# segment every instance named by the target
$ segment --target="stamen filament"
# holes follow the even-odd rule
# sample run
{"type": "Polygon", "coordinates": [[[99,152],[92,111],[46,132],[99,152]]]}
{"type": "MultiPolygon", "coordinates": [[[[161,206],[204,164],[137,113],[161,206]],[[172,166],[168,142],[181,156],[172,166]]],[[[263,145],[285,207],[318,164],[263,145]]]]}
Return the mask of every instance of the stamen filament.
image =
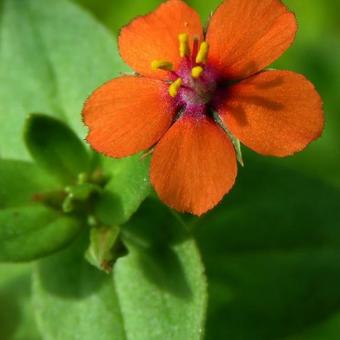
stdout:
{"type": "Polygon", "coordinates": [[[189,46],[189,37],[187,33],[182,33],[178,35],[179,43],[179,51],[180,57],[184,57],[188,56],[190,51],[189,46]]]}
{"type": "Polygon", "coordinates": [[[196,56],[198,52],[199,43],[199,39],[198,37],[194,37],[193,41],[192,56],[192,61],[194,64],[196,56]]]}
{"type": "Polygon", "coordinates": [[[182,80],[183,79],[179,78],[170,85],[168,90],[171,97],[176,97],[180,88],[182,85],[182,80]]]}
{"type": "Polygon", "coordinates": [[[173,68],[173,64],[167,61],[161,60],[155,60],[151,62],[151,69],[154,70],[160,70],[171,71],[173,68]]]}
{"type": "Polygon", "coordinates": [[[207,59],[209,46],[207,42],[203,41],[200,46],[199,50],[196,57],[196,63],[205,63],[207,59]]]}
{"type": "Polygon", "coordinates": [[[196,66],[192,68],[191,73],[192,77],[196,79],[200,78],[201,75],[204,69],[200,66],[196,66]]]}

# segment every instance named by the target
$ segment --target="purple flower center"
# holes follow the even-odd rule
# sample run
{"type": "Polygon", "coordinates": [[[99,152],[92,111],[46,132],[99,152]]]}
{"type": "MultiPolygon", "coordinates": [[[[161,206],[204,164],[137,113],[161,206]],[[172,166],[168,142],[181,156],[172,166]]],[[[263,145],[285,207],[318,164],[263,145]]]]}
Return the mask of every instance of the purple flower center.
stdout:
{"type": "Polygon", "coordinates": [[[212,100],[217,87],[217,80],[216,73],[208,65],[200,66],[204,69],[198,78],[194,78],[192,75],[192,69],[197,65],[188,59],[184,59],[176,73],[182,80],[182,84],[175,99],[177,106],[185,113],[197,117],[207,114],[209,106],[212,100]]]}
{"type": "Polygon", "coordinates": [[[156,60],[152,61],[151,66],[153,70],[161,69],[169,72],[170,82],[168,91],[170,96],[174,98],[175,103],[180,115],[189,115],[198,119],[211,113],[211,106],[218,96],[216,95],[217,91],[217,74],[207,62],[209,47],[208,42],[202,41],[199,45],[199,38],[194,37],[191,49],[189,45],[189,36],[185,33],[178,35],[179,43],[179,53],[182,59],[177,70],[173,70],[173,66],[170,62],[162,60],[156,60]]]}

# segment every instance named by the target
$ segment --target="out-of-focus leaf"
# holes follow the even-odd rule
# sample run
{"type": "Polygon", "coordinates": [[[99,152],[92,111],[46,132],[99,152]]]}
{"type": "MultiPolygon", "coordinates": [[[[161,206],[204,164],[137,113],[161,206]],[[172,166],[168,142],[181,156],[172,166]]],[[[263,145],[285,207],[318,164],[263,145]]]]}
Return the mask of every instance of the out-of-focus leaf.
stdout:
{"type": "Polygon", "coordinates": [[[340,324],[340,316],[339,312],[331,316],[325,319],[326,320],[311,326],[310,328],[296,335],[290,336],[283,339],[284,340],[339,340],[340,324]]]}
{"type": "Polygon", "coordinates": [[[1,340],[37,340],[41,339],[34,321],[33,312],[33,308],[31,302],[31,265],[6,264],[0,264],[0,320],[1,340]]]}
{"type": "Polygon", "coordinates": [[[98,0],[94,2],[91,0],[75,0],[75,1],[91,11],[110,29],[117,33],[121,27],[127,24],[131,21],[136,17],[147,13],[155,9],[158,5],[162,3],[162,0],[150,0],[146,1],[134,0],[128,0],[120,2],[118,6],[116,2],[104,0],[98,0]]]}
{"type": "Polygon", "coordinates": [[[78,174],[89,171],[90,163],[90,157],[84,145],[72,130],[65,124],[59,120],[42,114],[31,114],[26,121],[25,132],[25,142],[32,157],[37,164],[39,166],[57,178],[63,183],[72,183],[76,181],[78,174]]]}
{"type": "MultiPolygon", "coordinates": [[[[272,340],[300,333],[339,313],[340,299],[340,212],[339,208],[340,191],[318,180],[312,179],[290,170],[269,165],[262,161],[257,164],[249,157],[245,169],[241,169],[236,187],[219,207],[199,220],[196,225],[196,233],[207,269],[210,293],[210,300],[207,330],[207,339],[223,339],[272,340]]],[[[324,339],[328,339],[326,333],[324,339]]]]}
{"type": "Polygon", "coordinates": [[[95,210],[102,223],[109,225],[119,225],[127,221],[132,214],[136,211],[141,203],[150,192],[150,187],[148,171],[149,171],[149,163],[147,159],[142,160],[140,155],[135,155],[137,156],[121,159],[103,158],[103,166],[104,172],[108,174],[110,179],[106,186],[104,191],[98,198],[95,203],[95,210]]]}
{"type": "Polygon", "coordinates": [[[0,159],[0,209],[16,206],[25,205],[31,203],[42,193],[55,190],[58,188],[53,178],[49,177],[46,173],[30,162],[10,160],[0,159]]]}
{"type": "Polygon", "coordinates": [[[82,225],[78,219],[62,215],[61,213],[46,207],[38,205],[32,205],[28,206],[18,207],[0,210],[0,261],[6,262],[29,261],[46,255],[54,252],[68,244],[80,230],[82,225]]]}
{"type": "Polygon", "coordinates": [[[113,37],[87,13],[71,2],[64,0],[1,0],[0,79],[0,156],[4,158],[26,159],[29,157],[20,138],[26,115],[32,112],[43,112],[64,119],[81,137],[85,135],[80,113],[83,103],[87,96],[98,86],[112,77],[119,70],[120,60],[113,37]]]}
{"type": "Polygon", "coordinates": [[[122,230],[123,238],[128,246],[129,252],[128,256],[120,258],[115,265],[113,275],[125,327],[127,338],[133,340],[174,339],[178,340],[199,339],[203,337],[206,302],[206,284],[203,267],[194,241],[186,234],[184,226],[172,215],[168,209],[155,200],[146,200],[139,210],[122,230]]]}
{"type": "Polygon", "coordinates": [[[202,1],[200,0],[188,0],[187,3],[193,8],[201,14],[202,22],[204,23],[208,23],[209,17],[217,8],[220,4],[223,1],[219,0],[202,1]]]}
{"type": "Polygon", "coordinates": [[[124,324],[120,312],[119,305],[111,277],[95,268],[86,262],[83,257],[87,244],[86,240],[80,238],[69,248],[57,254],[40,261],[34,276],[34,303],[36,310],[36,316],[39,327],[46,340],[74,340],[78,339],[87,340],[122,340],[126,339],[124,331],[124,324]]]}

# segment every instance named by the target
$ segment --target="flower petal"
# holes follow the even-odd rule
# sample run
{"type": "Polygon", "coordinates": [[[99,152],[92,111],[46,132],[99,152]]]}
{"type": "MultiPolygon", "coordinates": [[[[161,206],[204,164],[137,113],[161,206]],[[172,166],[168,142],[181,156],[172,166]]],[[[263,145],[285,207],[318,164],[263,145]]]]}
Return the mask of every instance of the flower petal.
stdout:
{"type": "Polygon", "coordinates": [[[137,153],[150,147],[157,142],[170,126],[175,113],[175,108],[171,99],[167,92],[167,85],[161,81],[139,77],[126,76],[112,80],[97,89],[89,98],[86,102],[83,111],[83,116],[85,124],[89,127],[88,141],[94,149],[111,157],[124,157],[137,153]]]}
{"type": "Polygon", "coordinates": [[[267,71],[249,78],[230,88],[226,97],[217,108],[221,118],[231,132],[247,146],[260,154],[278,156],[283,157],[302,150],[312,141],[319,137],[323,129],[324,121],[321,98],[311,83],[301,75],[287,71],[267,71]]]}
{"type": "Polygon", "coordinates": [[[121,55],[125,62],[136,71],[143,75],[163,79],[167,76],[167,72],[163,71],[153,71],[150,65],[153,60],[165,60],[170,62],[177,66],[180,62],[178,34],[187,33],[192,40],[193,35],[202,38],[203,31],[199,15],[181,0],[169,0],[162,4],[153,12],[145,16],[137,18],[121,30],[119,38],[119,47],[121,55]]]}
{"type": "Polygon", "coordinates": [[[211,20],[207,34],[207,38],[210,47],[209,52],[209,63],[215,66],[218,71],[222,73],[223,77],[229,79],[242,79],[263,69],[277,59],[291,44],[295,37],[297,26],[295,16],[278,0],[225,0],[216,11],[211,20]]]}
{"type": "Polygon", "coordinates": [[[232,187],[236,178],[237,168],[235,152],[232,144],[226,134],[212,119],[204,117],[198,119],[188,116],[184,116],[176,122],[161,140],[155,149],[151,164],[151,181],[161,200],[178,211],[192,213],[196,215],[200,215],[213,208],[232,187]]]}

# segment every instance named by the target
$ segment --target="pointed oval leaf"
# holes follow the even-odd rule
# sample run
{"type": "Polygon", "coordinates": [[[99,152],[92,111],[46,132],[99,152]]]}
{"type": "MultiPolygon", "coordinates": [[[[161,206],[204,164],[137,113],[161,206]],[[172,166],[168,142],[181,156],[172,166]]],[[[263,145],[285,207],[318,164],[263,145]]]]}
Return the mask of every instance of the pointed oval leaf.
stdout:
{"type": "Polygon", "coordinates": [[[0,210],[0,261],[5,262],[10,262],[29,261],[52,253],[64,247],[73,240],[80,230],[83,225],[76,219],[68,216],[64,216],[60,213],[40,205],[31,205],[29,206],[17,207],[0,210]]]}
{"type": "Polygon", "coordinates": [[[32,157],[39,166],[43,168],[52,175],[57,178],[63,183],[70,183],[74,182],[79,174],[89,170],[90,162],[90,158],[88,153],[83,144],[74,132],[64,123],[52,117],[40,114],[31,114],[26,121],[24,137],[26,145],[32,157]]]}
{"type": "Polygon", "coordinates": [[[175,339],[182,340],[203,338],[206,305],[207,301],[206,284],[203,265],[195,242],[187,233],[184,227],[172,214],[169,210],[156,200],[147,199],[122,231],[130,253],[125,257],[118,259],[113,274],[128,339],[139,340],[175,339]]]}

